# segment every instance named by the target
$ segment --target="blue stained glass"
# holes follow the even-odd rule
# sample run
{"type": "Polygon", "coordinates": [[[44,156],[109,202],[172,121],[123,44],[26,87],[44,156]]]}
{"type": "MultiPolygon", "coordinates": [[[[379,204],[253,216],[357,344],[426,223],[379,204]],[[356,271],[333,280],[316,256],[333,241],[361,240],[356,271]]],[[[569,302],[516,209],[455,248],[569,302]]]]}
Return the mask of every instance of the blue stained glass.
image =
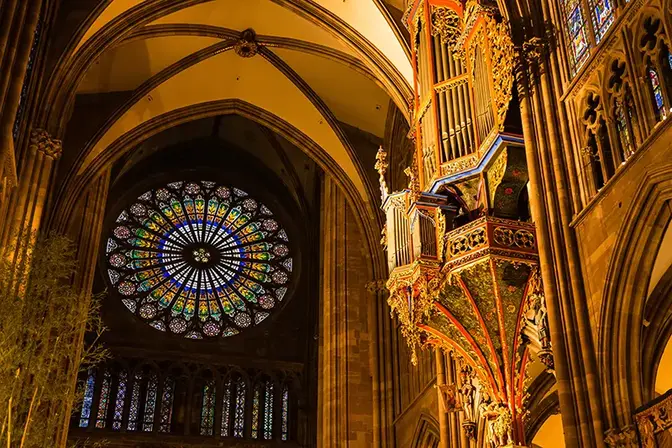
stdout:
{"type": "Polygon", "coordinates": [[[596,41],[599,43],[602,38],[606,33],[613,22],[614,16],[614,5],[612,0],[592,0],[591,4],[593,12],[593,20],[595,31],[596,41]]]}
{"type": "Polygon", "coordinates": [[[568,34],[572,73],[575,73],[587,59],[589,55],[589,45],[584,17],[583,13],[581,9],[580,0],[561,0],[562,7],[566,20],[566,26],[568,34]]]}
{"type": "Polygon", "coordinates": [[[175,182],[144,193],[119,216],[109,238],[106,251],[110,286],[117,292],[128,309],[153,327],[189,338],[226,337],[259,323],[261,319],[252,319],[257,304],[270,311],[281,300],[280,291],[285,291],[293,268],[287,235],[269,209],[240,190],[219,185],[213,182],[175,182]]]}
{"type": "Polygon", "coordinates": [[[658,121],[662,120],[666,116],[664,102],[659,77],[657,72],[654,68],[649,66],[647,72],[651,87],[655,104],[656,111],[656,117],[658,121]]]}
{"type": "Polygon", "coordinates": [[[152,374],[148,382],[147,387],[145,402],[144,416],[143,421],[143,431],[147,432],[151,432],[153,430],[154,422],[154,417],[156,405],[157,397],[157,378],[156,374],[152,374]]]}
{"type": "Polygon", "coordinates": [[[93,401],[94,390],[95,386],[95,370],[89,368],[88,372],[87,379],[85,387],[84,396],[80,417],[79,427],[88,427],[91,413],[91,409],[93,401]]]}
{"type": "Polygon", "coordinates": [[[672,51],[671,53],[668,49],[667,61],[668,59],[668,64],[671,70],[672,70],[672,51]]]}
{"type": "Polygon", "coordinates": [[[117,430],[121,429],[123,414],[124,405],[126,393],[127,385],[127,381],[128,375],[126,371],[122,371],[119,375],[117,391],[115,403],[115,407],[113,421],[113,429],[117,430]]]}

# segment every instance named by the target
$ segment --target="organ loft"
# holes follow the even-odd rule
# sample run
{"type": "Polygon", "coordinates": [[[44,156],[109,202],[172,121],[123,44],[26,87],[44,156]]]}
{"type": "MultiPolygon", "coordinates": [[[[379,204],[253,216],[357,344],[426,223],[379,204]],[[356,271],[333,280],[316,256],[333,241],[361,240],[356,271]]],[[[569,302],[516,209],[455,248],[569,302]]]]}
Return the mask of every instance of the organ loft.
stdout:
{"type": "Polygon", "coordinates": [[[627,448],[672,447],[672,0],[1,0],[0,19],[0,445],[10,448],[94,447],[133,448],[257,447],[382,448],[627,448]]]}

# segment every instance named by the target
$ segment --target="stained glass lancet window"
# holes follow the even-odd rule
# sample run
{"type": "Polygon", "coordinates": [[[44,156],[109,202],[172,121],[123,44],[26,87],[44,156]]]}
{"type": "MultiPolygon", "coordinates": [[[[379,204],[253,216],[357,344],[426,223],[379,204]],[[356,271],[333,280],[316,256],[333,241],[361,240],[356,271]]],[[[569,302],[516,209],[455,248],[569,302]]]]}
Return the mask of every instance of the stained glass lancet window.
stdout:
{"type": "Polygon", "coordinates": [[[136,431],[137,429],[138,420],[140,403],[140,391],[142,379],[142,373],[138,372],[134,375],[133,388],[130,402],[129,415],[127,429],[130,431],[136,431]]]}
{"type": "Polygon", "coordinates": [[[89,369],[87,373],[87,377],[85,385],[83,402],[82,407],[80,414],[80,418],[79,427],[85,428],[88,427],[90,419],[94,393],[95,387],[95,383],[96,373],[94,369],[89,369]]]}
{"type": "Polygon", "coordinates": [[[161,402],[160,426],[159,428],[160,432],[170,432],[171,428],[171,424],[175,389],[175,381],[173,377],[169,376],[164,381],[161,402]]]}
{"type": "Polygon", "coordinates": [[[587,59],[589,55],[589,43],[584,14],[581,4],[581,0],[560,0],[562,10],[565,19],[568,41],[568,50],[570,54],[570,59],[572,72],[575,74],[587,59]]]}
{"type": "Polygon", "coordinates": [[[651,66],[647,66],[647,76],[649,80],[650,85],[653,98],[656,119],[659,121],[665,118],[666,114],[662,91],[660,83],[660,79],[657,70],[651,66]]]}
{"type": "Polygon", "coordinates": [[[112,377],[109,370],[105,370],[103,377],[100,393],[99,403],[97,416],[96,423],[96,428],[105,428],[106,424],[106,420],[107,414],[110,398],[110,393],[112,377]]]}
{"type": "Polygon", "coordinates": [[[156,373],[152,373],[148,380],[145,399],[145,404],[143,418],[143,431],[148,432],[153,432],[155,411],[157,399],[157,384],[158,382],[156,373]]]}
{"type": "Polygon", "coordinates": [[[281,412],[282,425],[281,429],[282,431],[282,440],[287,441],[289,437],[289,390],[287,385],[284,384],[282,394],[282,407],[281,412]]]}
{"type": "Polygon", "coordinates": [[[215,413],[215,384],[214,380],[207,381],[203,387],[203,395],[201,413],[200,435],[212,435],[213,433],[215,413]]]}
{"type": "Polygon", "coordinates": [[[227,379],[227,380],[224,384],[221,419],[221,435],[225,437],[230,436],[231,424],[231,393],[232,383],[231,379],[227,379]]]}
{"type": "Polygon", "coordinates": [[[126,394],[128,374],[126,370],[122,370],[118,375],[118,382],[116,395],[114,412],[113,419],[113,429],[117,430],[121,429],[122,423],[124,406],[126,394]]]}
{"type": "Polygon", "coordinates": [[[285,296],[293,267],[286,230],[282,229],[271,210],[241,190],[206,181],[196,182],[178,181],[146,192],[118,216],[107,243],[106,254],[109,281],[129,310],[155,328],[192,338],[230,336],[263,321],[285,296]]]}
{"type": "Polygon", "coordinates": [[[273,428],[273,412],[274,390],[274,386],[273,381],[267,380],[265,386],[264,409],[264,417],[263,434],[265,440],[269,440],[272,438],[273,428]]]}
{"type": "Polygon", "coordinates": [[[608,30],[614,20],[614,11],[615,7],[614,0],[589,0],[595,33],[596,42],[599,43],[608,30]]]}
{"type": "Polygon", "coordinates": [[[236,397],[234,417],[233,433],[234,437],[242,438],[244,435],[245,409],[247,388],[245,380],[241,377],[239,377],[236,382],[236,397]]]}
{"type": "Polygon", "coordinates": [[[251,437],[257,440],[259,431],[260,409],[261,394],[262,388],[261,383],[257,383],[254,388],[254,392],[252,404],[252,416],[251,437]]]}

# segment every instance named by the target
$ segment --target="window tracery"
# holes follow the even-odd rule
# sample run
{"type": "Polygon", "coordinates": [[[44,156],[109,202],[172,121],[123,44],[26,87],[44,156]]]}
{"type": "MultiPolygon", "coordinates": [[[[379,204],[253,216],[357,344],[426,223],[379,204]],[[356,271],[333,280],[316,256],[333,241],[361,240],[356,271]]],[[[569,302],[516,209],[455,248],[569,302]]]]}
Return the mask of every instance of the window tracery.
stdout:
{"type": "Polygon", "coordinates": [[[85,430],[88,426],[87,419],[95,415],[95,430],[116,433],[123,427],[130,431],[152,432],[177,435],[190,433],[203,437],[227,437],[245,439],[291,441],[292,435],[294,388],[290,387],[293,377],[285,372],[250,371],[242,373],[233,367],[229,368],[206,370],[196,367],[187,373],[176,366],[166,369],[166,376],[141,363],[137,369],[129,369],[133,361],[124,363],[124,367],[115,365],[88,371],[84,376],[85,392],[81,410],[71,424],[85,430]],[[184,391],[196,391],[192,398],[187,396],[185,401],[179,398],[184,391]],[[250,381],[248,375],[253,375],[254,380],[250,381]]]}
{"type": "Polygon", "coordinates": [[[280,225],[269,208],[249,196],[246,192],[207,181],[178,181],[146,192],[119,215],[107,241],[106,255],[109,281],[128,309],[154,328],[195,339],[234,335],[265,320],[285,297],[293,268],[287,233],[280,225]]]}

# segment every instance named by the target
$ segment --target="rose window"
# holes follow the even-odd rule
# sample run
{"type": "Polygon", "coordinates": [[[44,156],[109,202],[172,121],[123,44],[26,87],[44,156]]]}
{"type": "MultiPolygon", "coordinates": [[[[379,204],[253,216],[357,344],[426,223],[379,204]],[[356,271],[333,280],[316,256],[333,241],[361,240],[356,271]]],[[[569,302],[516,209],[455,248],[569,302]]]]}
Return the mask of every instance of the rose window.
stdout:
{"type": "Polygon", "coordinates": [[[293,271],[287,235],[273,215],[272,211],[240,189],[226,187],[209,181],[193,182],[180,181],[146,192],[118,216],[107,242],[106,256],[109,281],[129,310],[156,329],[195,338],[233,335],[266,319],[284,298],[293,271]]]}

